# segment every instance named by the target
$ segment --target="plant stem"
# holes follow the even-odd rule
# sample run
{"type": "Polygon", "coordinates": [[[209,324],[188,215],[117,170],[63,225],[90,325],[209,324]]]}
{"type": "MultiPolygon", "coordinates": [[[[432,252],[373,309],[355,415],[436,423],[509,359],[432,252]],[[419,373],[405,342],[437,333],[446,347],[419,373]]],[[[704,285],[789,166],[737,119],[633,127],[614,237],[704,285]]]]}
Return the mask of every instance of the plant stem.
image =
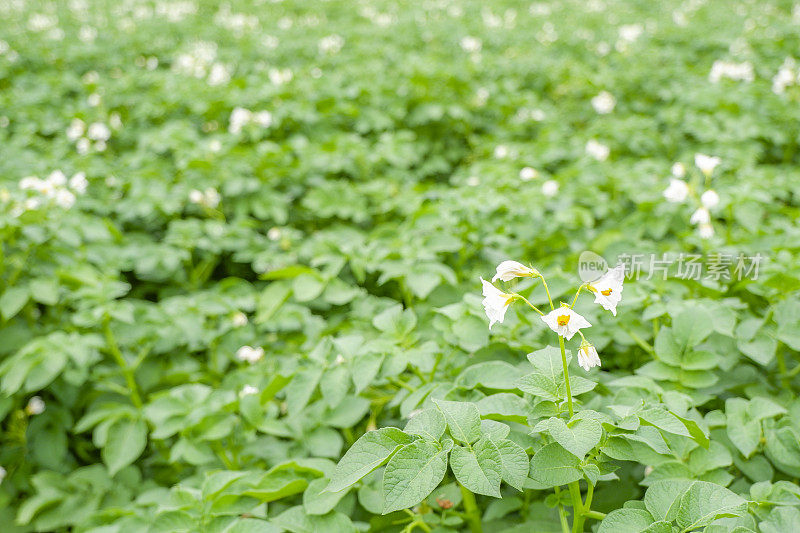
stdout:
{"type": "Polygon", "coordinates": [[[597,511],[593,511],[589,510],[584,512],[584,517],[589,518],[591,518],[597,520],[603,520],[606,516],[606,514],[597,511]]]}
{"type": "Polygon", "coordinates": [[[576,293],[572,303],[570,307],[574,309],[574,307],[577,301],[579,295],[584,287],[587,287],[588,284],[585,283],[580,286],[579,287],[576,293]]]}
{"type": "Polygon", "coordinates": [[[110,327],[110,318],[107,314],[103,322],[104,335],[108,346],[109,351],[123,372],[130,394],[131,401],[137,409],[142,409],[142,403],[135,377],[132,371],[120,350],[110,327]]]}
{"type": "Polygon", "coordinates": [[[515,293],[512,295],[522,300],[529,306],[538,313],[542,316],[544,316],[544,313],[531,303],[524,297],[518,294],[515,293]]]}
{"type": "Polygon", "coordinates": [[[554,310],[554,306],[553,301],[550,294],[548,286],[544,277],[542,276],[541,275],[542,283],[547,295],[551,310],[554,310]]]}
{"type": "MultiPolygon", "coordinates": [[[[559,499],[558,509],[562,530],[563,533],[570,533],[570,529],[567,520],[566,514],[564,508],[559,499]]],[[[560,496],[560,488],[558,486],[554,487],[556,496],[560,496]]]]}
{"type": "Polygon", "coordinates": [[[459,485],[466,513],[466,520],[472,533],[483,533],[481,519],[474,495],[473,493],[460,484],[459,485]]]}
{"type": "Polygon", "coordinates": [[[568,368],[567,358],[566,357],[564,341],[563,337],[559,335],[559,343],[561,352],[565,383],[566,390],[566,394],[568,402],[569,415],[571,419],[574,414],[570,383],[568,368]]]}
{"type": "Polygon", "coordinates": [[[787,366],[785,361],[784,352],[780,343],[779,342],[776,351],[777,364],[781,378],[781,383],[784,389],[791,392],[791,384],[789,380],[787,366]]]}
{"type": "Polygon", "coordinates": [[[568,485],[573,506],[573,522],[572,533],[582,533],[584,529],[583,526],[585,518],[584,517],[583,507],[579,483],[576,480],[568,485]]]}

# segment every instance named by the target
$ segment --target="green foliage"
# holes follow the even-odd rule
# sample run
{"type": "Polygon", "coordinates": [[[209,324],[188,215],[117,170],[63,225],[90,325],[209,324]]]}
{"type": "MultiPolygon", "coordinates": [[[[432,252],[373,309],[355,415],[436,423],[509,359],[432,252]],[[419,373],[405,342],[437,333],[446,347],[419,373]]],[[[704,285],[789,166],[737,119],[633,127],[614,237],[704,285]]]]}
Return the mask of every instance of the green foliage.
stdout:
{"type": "Polygon", "coordinates": [[[688,533],[800,531],[800,249],[800,107],[798,9],[789,2],[534,2],[460,0],[414,4],[383,1],[55,1],[0,3],[0,516],[3,532],[159,532],[538,531],[688,533]],[[603,366],[586,371],[578,335],[564,347],[533,309],[573,303],[578,257],[586,249],[610,259],[645,253],[639,279],[630,279],[614,316],[585,289],[574,302],[603,366]],[[521,277],[494,285],[518,296],[490,331],[481,301],[481,277],[490,280],[498,263],[508,259],[529,262],[548,278],[521,277]],[[650,258],[702,255],[704,269],[697,280],[662,275],[650,258]],[[688,198],[672,203],[663,197],[675,162],[684,165],[688,198]],[[720,198],[702,235],[689,218],[711,188],[720,198]],[[737,255],[765,257],[756,277],[735,274],[737,255]],[[706,175],[693,162],[697,152],[720,156],[720,165],[706,175]],[[724,276],[706,268],[715,253],[734,258],[724,276]],[[613,111],[600,113],[591,102],[603,90],[614,96],[613,111]],[[606,156],[592,155],[590,140],[608,147],[606,156]]]}

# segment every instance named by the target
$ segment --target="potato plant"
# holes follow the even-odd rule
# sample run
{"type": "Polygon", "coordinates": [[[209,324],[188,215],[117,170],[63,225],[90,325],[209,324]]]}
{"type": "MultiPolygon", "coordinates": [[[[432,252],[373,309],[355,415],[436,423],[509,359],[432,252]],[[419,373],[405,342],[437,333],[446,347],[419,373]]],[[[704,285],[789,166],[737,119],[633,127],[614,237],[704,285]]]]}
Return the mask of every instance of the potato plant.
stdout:
{"type": "Polygon", "coordinates": [[[0,531],[21,532],[152,533],[354,532],[777,533],[800,531],[800,151],[800,7],[782,0],[730,3],[721,0],[481,2],[474,0],[385,1],[7,0],[0,10],[0,531]]]}

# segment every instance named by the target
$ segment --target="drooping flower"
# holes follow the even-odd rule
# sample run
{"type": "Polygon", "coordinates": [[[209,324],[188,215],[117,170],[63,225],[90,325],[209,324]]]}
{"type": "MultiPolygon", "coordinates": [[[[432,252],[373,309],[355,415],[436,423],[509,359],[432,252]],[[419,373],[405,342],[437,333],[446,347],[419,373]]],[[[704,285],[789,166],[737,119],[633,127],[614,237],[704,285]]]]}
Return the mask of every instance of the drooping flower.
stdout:
{"type": "Polygon", "coordinates": [[[491,279],[492,283],[499,279],[506,282],[516,277],[537,277],[541,274],[534,268],[530,268],[516,261],[510,260],[502,261],[497,267],[495,276],[491,279]]]}
{"type": "Polygon", "coordinates": [[[482,302],[486,314],[490,321],[489,330],[497,322],[503,322],[505,314],[509,306],[514,301],[514,296],[503,292],[496,288],[489,282],[481,278],[483,289],[483,294],[484,298],[482,302]]]}
{"type": "Polygon", "coordinates": [[[669,186],[664,190],[663,195],[666,200],[670,202],[679,203],[683,202],[686,198],[688,196],[689,190],[687,183],[680,179],[670,178],[669,186]]]}
{"type": "Polygon", "coordinates": [[[596,348],[591,344],[584,340],[581,344],[578,353],[578,363],[580,367],[587,371],[588,371],[595,366],[601,366],[601,362],[596,348]]]}
{"type": "Polygon", "coordinates": [[[708,177],[721,162],[721,158],[714,156],[709,156],[701,153],[697,153],[694,159],[695,165],[708,177]]]}
{"type": "Polygon", "coordinates": [[[719,204],[720,198],[718,194],[713,190],[709,189],[702,194],[700,199],[703,206],[708,209],[712,209],[719,204]]]}
{"type": "Polygon", "coordinates": [[[595,303],[599,304],[605,309],[611,311],[614,316],[616,315],[616,307],[620,301],[622,296],[625,271],[625,264],[618,264],[607,272],[600,278],[596,281],[587,284],[587,288],[595,295],[595,303]]]}
{"type": "Polygon", "coordinates": [[[700,207],[691,215],[690,222],[693,226],[699,224],[701,225],[710,223],[710,213],[706,207],[700,207]]]}
{"type": "Polygon", "coordinates": [[[566,305],[562,304],[563,305],[540,318],[555,332],[560,336],[570,340],[580,329],[592,326],[585,318],[566,305]]]}

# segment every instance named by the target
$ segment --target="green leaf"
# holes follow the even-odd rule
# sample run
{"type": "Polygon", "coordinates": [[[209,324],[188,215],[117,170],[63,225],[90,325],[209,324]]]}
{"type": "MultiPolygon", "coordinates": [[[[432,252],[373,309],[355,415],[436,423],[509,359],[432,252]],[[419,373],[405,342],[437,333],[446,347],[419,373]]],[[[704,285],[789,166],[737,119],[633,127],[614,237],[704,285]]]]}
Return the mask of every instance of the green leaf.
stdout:
{"type": "Polygon", "coordinates": [[[559,443],[550,443],[537,451],[531,460],[530,467],[530,477],[545,487],[551,487],[569,484],[582,478],[583,474],[580,469],[580,460],[573,454],[566,450],[559,443]]]}
{"type": "Polygon", "coordinates": [[[693,307],[679,312],[673,319],[672,325],[674,338],[678,345],[684,348],[692,348],[707,338],[714,331],[714,322],[710,313],[701,307],[693,307]]]}
{"type": "Polygon", "coordinates": [[[500,497],[500,487],[502,475],[500,452],[490,439],[482,438],[475,443],[470,449],[456,445],[451,452],[450,461],[451,468],[458,482],[473,493],[496,497],[500,497]]]}
{"type": "Polygon", "coordinates": [[[388,460],[401,446],[410,443],[413,438],[397,428],[387,427],[366,433],[354,443],[339,462],[326,489],[330,492],[338,492],[353,484],[388,460]]]}
{"type": "Polygon", "coordinates": [[[433,403],[440,409],[446,420],[452,437],[460,442],[471,443],[481,437],[481,423],[479,410],[475,404],[467,402],[461,402],[433,399],[433,403]]]}
{"type": "Polygon", "coordinates": [[[115,422],[108,430],[108,436],[101,453],[104,462],[107,466],[111,476],[132,463],[139,457],[144,450],[147,443],[147,426],[143,420],[126,418],[115,422]]]}
{"type": "Polygon", "coordinates": [[[447,466],[447,452],[424,440],[420,440],[409,444],[405,445],[392,456],[385,469],[383,479],[384,514],[414,506],[427,496],[437,487],[444,477],[447,466]]]}
{"type": "Polygon", "coordinates": [[[603,519],[598,529],[598,533],[640,533],[644,531],[654,523],[653,518],[647,510],[628,508],[613,510],[603,519]]]}
{"type": "Polygon", "coordinates": [[[712,483],[701,481],[695,481],[692,485],[684,494],[681,499],[680,508],[676,518],[678,525],[686,531],[691,531],[708,525],[718,518],[741,516],[746,513],[746,500],[724,487],[712,483]]]}
{"type": "Polygon", "coordinates": [[[675,519],[679,510],[682,496],[693,482],[688,480],[666,480],[654,483],[646,491],[644,499],[645,506],[652,516],[659,520],[664,520],[671,522],[675,519]]]}
{"type": "Polygon", "coordinates": [[[528,476],[529,468],[529,459],[527,454],[523,448],[511,440],[502,440],[494,442],[500,454],[502,479],[507,483],[518,490],[522,492],[524,482],[528,476]]]}
{"type": "Polygon", "coordinates": [[[319,478],[310,482],[303,494],[303,507],[307,515],[323,515],[331,511],[348,492],[346,489],[338,492],[331,492],[326,490],[327,480],[323,478],[319,478]]]}
{"type": "Polygon", "coordinates": [[[689,437],[691,436],[686,426],[673,414],[661,408],[650,408],[637,413],[642,423],[654,426],[663,431],[674,434],[689,437]]]}
{"type": "Polygon", "coordinates": [[[27,287],[8,287],[0,297],[0,313],[5,321],[16,315],[24,306],[27,302],[29,297],[29,291],[27,287]]]}
{"type": "Polygon", "coordinates": [[[500,361],[491,361],[473,365],[465,369],[459,376],[456,381],[456,385],[463,388],[470,389],[480,386],[490,389],[511,390],[515,388],[515,383],[519,377],[519,370],[515,367],[507,363],[500,361]]]}
{"type": "Polygon", "coordinates": [[[444,433],[447,426],[445,418],[441,411],[436,408],[426,408],[412,416],[404,429],[405,434],[417,435],[432,441],[438,441],[444,433]]]}
{"type": "Polygon", "coordinates": [[[569,425],[559,418],[555,417],[551,418],[538,423],[533,430],[537,432],[546,431],[565,449],[580,459],[584,458],[586,454],[598,444],[603,434],[601,424],[595,420],[591,419],[579,419],[571,421],[569,425]]]}

